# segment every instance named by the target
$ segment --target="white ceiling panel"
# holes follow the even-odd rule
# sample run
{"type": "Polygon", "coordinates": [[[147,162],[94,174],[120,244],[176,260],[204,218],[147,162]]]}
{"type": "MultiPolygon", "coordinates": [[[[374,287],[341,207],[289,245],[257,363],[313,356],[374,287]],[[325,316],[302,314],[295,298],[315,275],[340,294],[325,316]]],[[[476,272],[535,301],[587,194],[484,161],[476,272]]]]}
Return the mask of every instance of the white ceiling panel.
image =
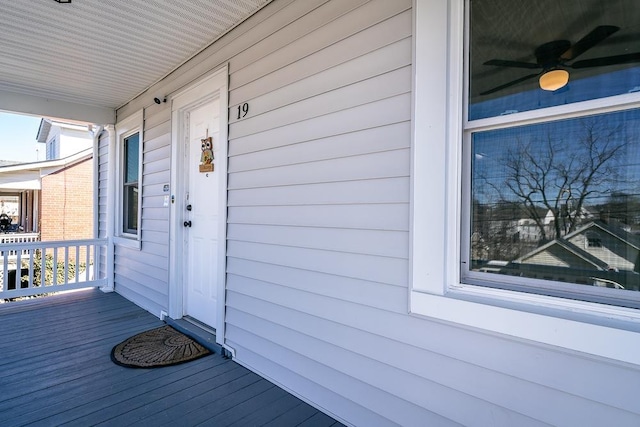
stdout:
{"type": "MultiPolygon", "coordinates": [[[[74,0],[69,4],[61,4],[54,0],[0,0],[0,93],[16,95],[112,109],[119,107],[156,82],[270,1],[264,0],[74,0]]],[[[6,105],[0,103],[0,108],[7,109],[6,105]]]]}

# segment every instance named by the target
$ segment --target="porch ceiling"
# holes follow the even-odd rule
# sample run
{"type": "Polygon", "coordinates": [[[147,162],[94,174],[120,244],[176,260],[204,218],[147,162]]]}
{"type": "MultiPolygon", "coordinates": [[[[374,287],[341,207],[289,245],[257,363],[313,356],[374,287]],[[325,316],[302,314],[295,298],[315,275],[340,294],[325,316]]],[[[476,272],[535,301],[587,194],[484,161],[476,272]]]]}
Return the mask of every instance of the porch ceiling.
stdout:
{"type": "Polygon", "coordinates": [[[0,0],[0,110],[88,121],[112,117],[114,109],[124,104],[140,93],[269,2],[270,0],[74,0],[69,4],[61,4],[54,0],[24,1],[0,0]]]}

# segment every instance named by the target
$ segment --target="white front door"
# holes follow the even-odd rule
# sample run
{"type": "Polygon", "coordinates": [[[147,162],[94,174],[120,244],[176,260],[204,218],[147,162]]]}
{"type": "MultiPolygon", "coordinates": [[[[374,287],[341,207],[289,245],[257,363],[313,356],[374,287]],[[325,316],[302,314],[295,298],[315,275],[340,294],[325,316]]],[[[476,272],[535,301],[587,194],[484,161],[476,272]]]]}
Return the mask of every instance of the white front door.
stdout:
{"type": "Polygon", "coordinates": [[[184,168],[186,181],[184,196],[185,210],[183,216],[185,253],[184,298],[184,313],[215,329],[217,313],[217,290],[219,238],[218,233],[220,219],[218,214],[220,201],[219,186],[219,171],[215,167],[219,162],[215,155],[220,156],[219,141],[220,114],[219,99],[205,103],[186,113],[187,139],[184,168]],[[207,169],[209,149],[213,152],[213,172],[207,169]],[[204,171],[199,171],[202,166],[204,171]]]}
{"type": "Polygon", "coordinates": [[[174,217],[174,226],[172,234],[172,285],[171,290],[172,316],[188,316],[214,329],[220,334],[223,320],[224,303],[226,235],[226,200],[227,120],[226,74],[221,74],[195,86],[174,98],[173,103],[174,149],[173,180],[176,190],[172,204],[172,213],[174,217]]]}

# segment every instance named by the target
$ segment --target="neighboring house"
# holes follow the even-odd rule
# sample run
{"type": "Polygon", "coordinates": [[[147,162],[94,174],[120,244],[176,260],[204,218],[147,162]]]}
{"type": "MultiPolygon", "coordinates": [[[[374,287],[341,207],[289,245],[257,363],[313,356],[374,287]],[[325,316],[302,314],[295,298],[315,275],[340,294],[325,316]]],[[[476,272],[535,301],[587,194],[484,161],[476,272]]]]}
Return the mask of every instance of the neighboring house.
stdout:
{"type": "MultiPolygon", "coordinates": [[[[580,283],[593,284],[594,278],[600,277],[609,280],[617,279],[617,283],[628,289],[626,281],[626,274],[615,273],[640,273],[640,236],[629,233],[621,228],[612,226],[600,221],[591,221],[563,238],[556,239],[532,251],[513,262],[514,264],[552,267],[552,269],[538,269],[538,275],[553,274],[555,280],[569,281],[567,277],[576,276],[573,281],[580,283]]],[[[633,287],[638,287],[634,282],[633,287]]],[[[504,271],[510,271],[508,267],[504,271]]]]}
{"type": "Polygon", "coordinates": [[[90,238],[94,235],[93,202],[93,149],[88,149],[77,153],[66,158],[29,163],[23,163],[0,167],[0,198],[10,200],[11,206],[12,232],[40,233],[40,240],[65,240],[90,238]]]}
{"type": "Polygon", "coordinates": [[[85,149],[83,156],[78,156],[76,161],[69,161],[61,168],[46,172],[41,177],[40,218],[40,228],[41,240],[45,241],[64,240],[75,240],[92,238],[94,234],[94,219],[93,198],[94,188],[93,184],[94,164],[91,149],[88,153],[85,149]]]}
{"type": "Polygon", "coordinates": [[[553,246],[560,245],[570,249],[572,253],[582,258],[592,267],[605,270],[616,270],[639,271],[640,267],[637,265],[640,248],[640,236],[632,234],[620,228],[611,226],[601,221],[593,221],[588,223],[561,239],[557,239],[527,254],[515,262],[524,263],[568,267],[578,267],[572,261],[549,255],[553,250],[553,246]]]}
{"type": "Polygon", "coordinates": [[[46,160],[64,160],[61,164],[52,168],[44,167],[41,170],[40,225],[41,241],[88,239],[94,236],[94,224],[93,195],[94,191],[93,176],[94,172],[93,137],[90,127],[85,124],[42,118],[36,138],[38,142],[46,143],[46,160]]]}
{"type": "Polygon", "coordinates": [[[68,157],[81,151],[93,148],[93,138],[90,127],[85,124],[42,118],[36,138],[39,143],[44,143],[46,148],[46,160],[54,160],[68,157]]]}
{"type": "MultiPolygon", "coordinates": [[[[235,360],[347,424],[361,426],[409,425],[428,426],[640,425],[640,298],[636,292],[496,274],[502,263],[494,263],[485,271],[474,271],[469,246],[486,244],[481,235],[472,235],[474,178],[499,175],[477,174],[473,150],[485,143],[499,151],[515,141],[562,135],[565,149],[589,140],[577,136],[595,116],[624,130],[627,158],[636,158],[640,93],[626,93],[638,70],[631,58],[614,77],[598,68],[585,75],[571,68],[571,88],[553,94],[541,91],[549,73],[573,58],[564,37],[576,41],[600,26],[608,26],[578,45],[581,51],[610,34],[613,25],[620,26],[620,40],[585,54],[584,59],[636,52],[636,1],[604,2],[538,2],[438,0],[275,0],[257,3],[249,17],[237,20],[229,31],[167,71],[145,55],[171,50],[153,42],[170,28],[122,22],[120,15],[134,21],[135,13],[82,13],[78,23],[98,32],[100,20],[109,23],[108,50],[90,73],[101,80],[91,86],[64,76],[69,87],[60,106],[71,118],[92,120],[105,129],[96,133],[97,234],[111,245],[104,259],[112,289],[159,317],[190,318],[216,332],[216,339],[235,360]],[[157,80],[117,97],[116,89],[148,73],[141,71],[147,63],[158,69],[157,80]],[[536,59],[534,48],[557,38],[556,56],[536,59]],[[98,88],[102,96],[70,106],[88,86],[98,88]],[[129,48],[134,39],[150,40],[146,50],[129,48]],[[520,94],[527,99],[510,108],[520,94]]],[[[594,222],[589,228],[547,248],[549,252],[585,254],[596,270],[597,237],[611,264],[630,263],[638,246],[594,222]]],[[[74,5],[91,8],[90,2],[74,1],[62,12],[74,17],[74,5]]],[[[198,23],[188,21],[177,28],[192,36],[198,23]]],[[[637,191],[635,171],[627,175],[637,191]]],[[[618,170],[634,167],[621,161],[618,170]]],[[[42,91],[40,105],[49,99],[42,91]]]]}

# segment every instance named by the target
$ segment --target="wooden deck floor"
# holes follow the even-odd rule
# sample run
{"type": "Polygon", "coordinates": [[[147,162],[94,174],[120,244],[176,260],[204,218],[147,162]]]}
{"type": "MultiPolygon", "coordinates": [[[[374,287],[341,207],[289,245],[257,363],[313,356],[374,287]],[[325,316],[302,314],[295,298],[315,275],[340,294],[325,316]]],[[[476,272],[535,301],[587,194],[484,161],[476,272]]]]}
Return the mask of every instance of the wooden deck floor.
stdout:
{"type": "Polygon", "coordinates": [[[160,320],[115,293],[104,294],[96,289],[0,305],[0,425],[4,427],[30,425],[56,426],[60,425],[163,426],[227,425],[248,426],[331,426],[339,423],[264,379],[232,361],[215,354],[185,364],[155,369],[130,369],[115,365],[110,359],[111,348],[131,335],[162,325],[160,320]]]}

